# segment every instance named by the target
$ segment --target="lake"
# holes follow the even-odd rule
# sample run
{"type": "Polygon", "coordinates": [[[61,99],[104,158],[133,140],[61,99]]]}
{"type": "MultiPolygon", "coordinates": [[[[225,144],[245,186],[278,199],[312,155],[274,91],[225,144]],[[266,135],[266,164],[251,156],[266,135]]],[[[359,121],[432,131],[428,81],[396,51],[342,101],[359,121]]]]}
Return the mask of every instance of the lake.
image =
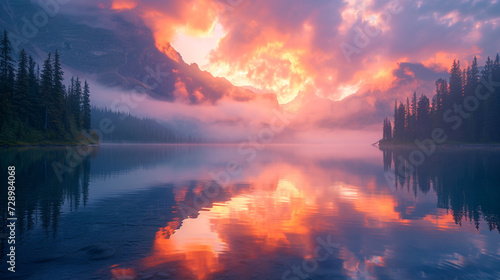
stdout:
{"type": "Polygon", "coordinates": [[[7,166],[16,167],[16,273],[7,272],[8,227],[1,227],[1,278],[26,279],[363,279],[500,279],[500,149],[440,150],[427,157],[414,168],[410,168],[409,150],[381,151],[369,145],[273,145],[249,147],[233,145],[120,145],[104,144],[99,147],[85,148],[77,152],[75,148],[2,148],[0,163],[4,188],[1,192],[0,218],[7,224],[7,166]]]}

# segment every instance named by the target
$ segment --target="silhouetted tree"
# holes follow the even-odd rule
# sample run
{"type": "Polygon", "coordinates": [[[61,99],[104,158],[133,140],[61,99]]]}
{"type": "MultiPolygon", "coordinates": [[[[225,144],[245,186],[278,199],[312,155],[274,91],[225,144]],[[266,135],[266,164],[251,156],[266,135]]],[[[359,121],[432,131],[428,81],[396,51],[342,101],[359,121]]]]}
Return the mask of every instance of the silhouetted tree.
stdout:
{"type": "Polygon", "coordinates": [[[8,120],[8,116],[10,113],[11,98],[14,88],[14,60],[12,54],[12,49],[8,34],[5,29],[1,38],[0,53],[0,129],[8,120]]]}
{"type": "Polygon", "coordinates": [[[22,49],[19,56],[17,74],[14,92],[12,99],[13,110],[15,113],[15,117],[27,124],[27,110],[26,103],[28,96],[29,92],[28,69],[28,60],[27,55],[24,49],[22,49]]]}
{"type": "Polygon", "coordinates": [[[390,120],[387,118],[384,119],[383,134],[383,139],[384,141],[388,141],[392,140],[392,126],[390,120]]]}
{"type": "Polygon", "coordinates": [[[73,119],[77,129],[80,130],[82,127],[82,112],[81,108],[82,98],[82,89],[80,80],[77,78],[74,83],[72,90],[71,110],[73,117],[73,119]]]}
{"type": "MultiPolygon", "coordinates": [[[[500,86],[496,86],[500,81],[500,55],[496,55],[495,62],[488,57],[486,64],[480,73],[476,56],[467,69],[461,70],[459,61],[454,60],[450,71],[450,83],[441,78],[436,81],[436,93],[432,100],[423,95],[417,100],[415,91],[412,97],[411,106],[408,97],[405,107],[401,102],[398,106],[396,101],[394,111],[394,125],[392,138],[394,143],[403,142],[412,142],[416,139],[430,137],[430,132],[435,128],[445,129],[450,140],[454,141],[475,143],[480,142],[493,142],[500,143],[500,86]],[[481,78],[488,82],[480,82],[481,78]],[[458,116],[460,122],[456,121],[458,116]]],[[[383,140],[387,140],[386,128],[388,121],[384,120],[383,140]]]]}
{"type": "MultiPolygon", "coordinates": [[[[53,61],[50,52],[43,64],[41,74],[38,66],[30,55],[29,57],[24,49],[20,51],[16,70],[14,66],[15,62],[12,58],[12,48],[6,31],[0,37],[0,144],[50,142],[54,141],[61,142],[81,140],[83,135],[81,129],[83,124],[82,113],[85,109],[88,114],[90,110],[89,89],[87,82],[85,88],[87,98],[83,104],[81,100],[82,90],[78,77],[76,83],[72,80],[72,84],[67,91],[63,83],[64,76],[58,51],[56,50],[53,61]],[[70,105],[74,105],[74,112],[78,120],[76,123],[70,113],[72,109],[70,105]],[[78,96],[76,101],[72,99],[74,95],[78,96]]],[[[90,115],[87,115],[85,126],[88,131],[90,115]]]]}
{"type": "Polygon", "coordinates": [[[64,131],[64,123],[65,109],[63,100],[65,92],[63,81],[63,72],[60,61],[60,57],[57,50],[56,51],[54,56],[53,67],[53,85],[51,105],[51,113],[49,116],[49,122],[51,123],[51,127],[55,132],[57,138],[63,138],[65,134],[64,131]]]}
{"type": "Polygon", "coordinates": [[[429,138],[430,136],[430,130],[432,126],[431,121],[431,114],[429,100],[426,96],[422,95],[419,100],[418,103],[417,107],[416,132],[416,138],[421,139],[429,138]]]}
{"type": "Polygon", "coordinates": [[[24,103],[27,108],[27,116],[29,125],[32,125],[36,130],[41,130],[43,126],[42,117],[43,106],[41,106],[41,102],[39,84],[39,78],[36,69],[37,66],[31,55],[28,60],[28,95],[24,103]]]}
{"type": "Polygon", "coordinates": [[[435,108],[433,118],[434,122],[433,125],[437,127],[443,127],[443,117],[445,110],[444,101],[445,99],[448,95],[448,85],[446,80],[441,78],[436,81],[436,93],[435,108]]]}
{"type": "Polygon", "coordinates": [[[85,80],[84,85],[82,100],[82,128],[86,130],[86,131],[90,131],[91,127],[91,111],[90,98],[90,94],[89,87],[87,81],[86,82],[85,80]]]}
{"type": "Polygon", "coordinates": [[[42,98],[42,102],[44,113],[44,127],[43,125],[44,130],[49,129],[49,118],[53,115],[53,111],[52,107],[54,103],[53,98],[53,75],[51,58],[51,54],[49,52],[48,56],[43,65],[40,82],[40,93],[42,98]]]}
{"type": "Polygon", "coordinates": [[[405,136],[406,113],[404,105],[401,102],[400,104],[396,111],[394,122],[394,126],[393,139],[397,141],[403,141],[405,136]]]}

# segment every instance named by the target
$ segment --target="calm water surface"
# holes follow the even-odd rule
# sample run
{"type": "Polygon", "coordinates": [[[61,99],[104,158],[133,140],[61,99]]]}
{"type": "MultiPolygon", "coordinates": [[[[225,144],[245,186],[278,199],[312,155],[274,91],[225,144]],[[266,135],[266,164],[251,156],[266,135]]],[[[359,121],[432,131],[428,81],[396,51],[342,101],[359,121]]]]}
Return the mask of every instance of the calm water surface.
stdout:
{"type": "MultiPolygon", "coordinates": [[[[360,279],[500,279],[500,150],[474,149],[463,151],[442,151],[426,158],[422,165],[408,172],[408,151],[383,152],[371,146],[319,146],[269,145],[262,150],[238,149],[237,145],[192,146],[158,145],[102,145],[78,157],[64,148],[21,148],[0,150],[0,167],[4,175],[9,165],[16,165],[16,208],[17,212],[16,273],[7,273],[6,257],[8,245],[6,227],[1,228],[1,278],[30,279],[360,279]]],[[[7,217],[6,187],[1,192],[0,214],[4,225],[7,217]]],[[[2,174],[4,186],[8,179],[2,174]]]]}

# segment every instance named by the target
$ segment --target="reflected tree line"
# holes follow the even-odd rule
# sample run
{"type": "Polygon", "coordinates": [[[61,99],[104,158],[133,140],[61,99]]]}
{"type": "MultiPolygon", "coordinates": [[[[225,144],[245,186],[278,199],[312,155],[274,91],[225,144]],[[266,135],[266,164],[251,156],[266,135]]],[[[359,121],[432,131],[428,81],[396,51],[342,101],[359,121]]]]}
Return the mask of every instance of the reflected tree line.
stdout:
{"type": "Polygon", "coordinates": [[[399,189],[405,189],[414,192],[416,196],[418,192],[427,193],[432,190],[436,193],[438,200],[438,207],[451,211],[456,223],[461,225],[462,221],[472,221],[478,230],[481,220],[486,222],[490,230],[500,230],[500,173],[500,151],[483,150],[465,151],[440,151],[429,157],[419,167],[414,167],[408,160],[411,150],[383,150],[384,171],[394,169],[395,179],[395,187],[399,189]]]}
{"type": "MultiPolygon", "coordinates": [[[[36,228],[43,228],[48,235],[56,236],[60,217],[64,211],[77,211],[82,207],[86,207],[89,197],[89,183],[91,179],[106,179],[112,176],[127,174],[138,168],[150,169],[165,163],[178,168],[187,167],[192,167],[196,157],[200,155],[200,148],[192,146],[180,145],[153,145],[136,149],[131,145],[119,145],[100,150],[98,146],[81,148],[86,152],[76,163],[76,167],[71,168],[67,159],[74,160],[71,156],[79,155],[77,148],[58,147],[42,148],[37,147],[7,148],[0,150],[0,170],[6,171],[8,166],[13,165],[16,169],[15,193],[16,197],[17,237],[22,240],[24,234],[36,228]],[[65,167],[58,169],[62,171],[62,180],[58,179],[52,163],[59,163],[65,167]]],[[[0,192],[0,219],[3,225],[7,224],[7,188],[0,192]]],[[[5,256],[7,245],[7,226],[1,226],[0,231],[0,254],[5,256]]],[[[2,172],[2,180],[7,183],[7,172],[2,172]]]]}
{"type": "MultiPolygon", "coordinates": [[[[64,162],[68,154],[67,149],[61,148],[42,149],[36,148],[6,149],[0,151],[0,170],[6,170],[9,165],[15,166],[15,187],[16,203],[15,207],[17,220],[16,231],[18,238],[22,239],[24,233],[38,227],[44,228],[47,234],[51,233],[55,236],[57,232],[58,222],[64,206],[71,211],[77,211],[82,205],[86,206],[88,200],[91,163],[90,165],[90,157],[95,157],[98,148],[93,148],[82,158],[80,163],[62,176],[62,180],[58,179],[52,167],[52,162],[64,162]]],[[[0,192],[0,218],[3,224],[7,224],[7,193],[6,189],[0,192]]],[[[7,245],[7,228],[3,226],[0,230],[1,241],[0,246],[0,253],[5,256],[7,245]]],[[[3,181],[7,183],[6,172],[2,172],[3,181]]]]}

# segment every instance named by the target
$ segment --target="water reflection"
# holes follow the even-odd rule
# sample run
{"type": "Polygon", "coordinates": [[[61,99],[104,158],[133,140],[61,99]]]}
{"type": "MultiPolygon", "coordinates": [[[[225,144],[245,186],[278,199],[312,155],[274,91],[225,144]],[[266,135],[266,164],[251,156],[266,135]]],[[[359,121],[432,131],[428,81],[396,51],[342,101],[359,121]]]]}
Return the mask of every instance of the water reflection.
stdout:
{"type": "MultiPolygon", "coordinates": [[[[48,234],[57,234],[59,220],[63,205],[70,211],[77,211],[81,205],[85,206],[88,200],[91,158],[97,156],[98,148],[92,148],[82,153],[81,160],[78,165],[70,169],[59,179],[53,171],[52,164],[66,158],[68,151],[63,148],[40,149],[36,148],[15,148],[0,150],[0,170],[6,170],[9,165],[15,165],[16,177],[15,183],[16,187],[16,210],[17,224],[16,228],[18,236],[23,236],[25,232],[39,226],[48,234]]],[[[0,203],[1,222],[6,223],[7,213],[7,203],[0,203]]],[[[6,238],[1,238],[0,253],[4,255],[7,244],[6,238]]],[[[7,191],[1,191],[0,198],[2,202],[7,201],[7,191]]],[[[2,171],[2,181],[7,182],[7,173],[2,171]]],[[[3,237],[6,233],[6,228],[2,227],[0,231],[3,237]]]]}
{"type": "Polygon", "coordinates": [[[496,268],[500,266],[500,236],[498,232],[500,178],[497,171],[500,165],[498,152],[471,151],[460,153],[438,153],[410,173],[398,172],[398,161],[408,156],[407,151],[379,151],[371,147],[329,147],[269,146],[250,163],[240,156],[235,146],[104,145],[85,156],[74,172],[66,174],[61,182],[49,167],[51,161],[64,161],[68,153],[63,149],[4,150],[1,158],[2,169],[14,161],[19,171],[19,185],[27,186],[18,193],[19,211],[24,217],[24,231],[20,232],[19,265],[25,268],[18,274],[27,279],[271,279],[466,279],[470,278],[495,279],[500,276],[496,268]],[[237,161],[241,166],[242,173],[235,176],[201,207],[195,205],[207,186],[217,184],[209,173],[224,170],[228,161],[237,161]],[[316,249],[321,246],[328,257],[315,263],[316,249]],[[187,218],[182,211],[183,204],[193,210],[187,218]]]}
{"type": "Polygon", "coordinates": [[[420,166],[413,168],[409,160],[411,150],[387,150],[383,152],[384,169],[389,170],[394,162],[394,172],[396,176],[395,188],[405,188],[416,195],[420,192],[425,194],[433,190],[437,196],[437,207],[451,211],[456,224],[462,225],[462,221],[472,221],[478,229],[482,219],[487,223],[489,230],[500,230],[500,171],[500,150],[473,149],[468,151],[447,150],[439,151],[427,158],[420,166]]]}

